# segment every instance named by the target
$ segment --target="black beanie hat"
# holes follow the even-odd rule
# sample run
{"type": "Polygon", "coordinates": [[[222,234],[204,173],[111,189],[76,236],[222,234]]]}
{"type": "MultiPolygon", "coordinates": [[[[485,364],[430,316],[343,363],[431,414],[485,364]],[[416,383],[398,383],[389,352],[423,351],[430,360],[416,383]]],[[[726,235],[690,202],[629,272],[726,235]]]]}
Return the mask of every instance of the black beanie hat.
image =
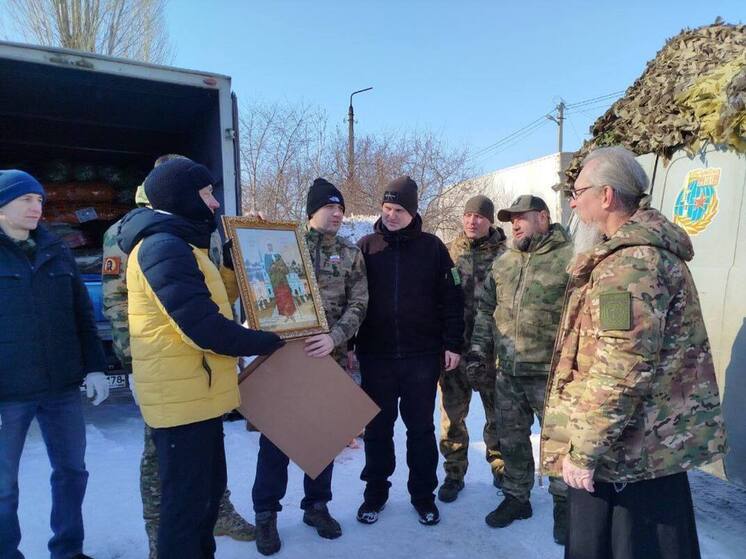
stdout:
{"type": "Polygon", "coordinates": [[[467,200],[464,210],[464,214],[471,213],[477,214],[489,220],[490,223],[494,223],[494,204],[489,198],[483,195],[477,195],[467,200]]]}
{"type": "Polygon", "coordinates": [[[415,181],[408,176],[403,176],[394,180],[387,185],[385,189],[382,203],[392,203],[400,205],[409,213],[414,217],[417,213],[418,208],[417,185],[415,181]]]}
{"type": "Polygon", "coordinates": [[[345,205],[343,195],[334,185],[323,178],[316,178],[308,191],[307,200],[307,216],[309,218],[319,209],[328,204],[341,204],[344,213],[345,209],[345,205]]]}
{"type": "Polygon", "coordinates": [[[194,221],[215,223],[214,215],[199,195],[198,191],[205,187],[214,183],[214,178],[206,167],[187,158],[178,158],[166,162],[156,167],[149,173],[144,182],[145,193],[153,209],[165,211],[194,221]]]}

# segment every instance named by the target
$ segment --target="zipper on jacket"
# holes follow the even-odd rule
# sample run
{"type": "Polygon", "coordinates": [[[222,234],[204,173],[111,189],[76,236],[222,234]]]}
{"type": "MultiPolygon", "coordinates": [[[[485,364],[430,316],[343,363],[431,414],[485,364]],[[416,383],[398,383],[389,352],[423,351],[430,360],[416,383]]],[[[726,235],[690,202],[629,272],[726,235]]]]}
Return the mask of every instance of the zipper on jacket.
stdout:
{"type": "Polygon", "coordinates": [[[321,240],[322,239],[317,239],[315,254],[316,256],[315,260],[314,265],[315,274],[317,283],[319,282],[320,264],[321,240]]]}
{"type": "Polygon", "coordinates": [[[539,445],[539,465],[538,471],[541,482],[543,469],[543,452],[542,435],[546,417],[547,405],[549,400],[555,367],[558,363],[559,359],[558,349],[565,336],[565,329],[563,323],[571,289],[570,285],[573,277],[568,277],[563,298],[563,303],[560,323],[553,348],[552,360],[550,364],[550,370],[547,379],[547,383],[545,387],[545,394],[542,415],[542,425],[540,430],[539,445]]]}
{"type": "Polygon", "coordinates": [[[398,314],[399,312],[399,270],[400,248],[400,243],[399,234],[395,238],[396,249],[395,247],[395,274],[394,297],[394,313],[395,335],[395,341],[396,357],[400,358],[400,343],[399,320],[398,314]]]}
{"type": "MultiPolygon", "coordinates": [[[[529,251],[525,264],[522,265],[521,270],[521,276],[519,282],[517,293],[517,299],[515,321],[515,339],[517,342],[519,336],[520,312],[522,298],[525,290],[526,278],[528,275],[528,268],[530,263],[531,257],[533,253],[529,251]]],[[[513,368],[513,376],[516,376],[517,350],[514,343],[513,368]]]]}
{"type": "Polygon", "coordinates": [[[206,372],[208,376],[208,387],[211,387],[212,374],[212,370],[207,361],[205,356],[203,354],[202,359],[202,365],[206,372]]]}

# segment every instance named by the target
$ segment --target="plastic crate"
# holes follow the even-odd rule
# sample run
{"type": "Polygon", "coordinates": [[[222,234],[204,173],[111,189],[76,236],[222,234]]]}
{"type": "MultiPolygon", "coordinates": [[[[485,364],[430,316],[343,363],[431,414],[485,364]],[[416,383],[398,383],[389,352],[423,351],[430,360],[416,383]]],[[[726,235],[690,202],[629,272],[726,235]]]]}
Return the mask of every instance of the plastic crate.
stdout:
{"type": "Polygon", "coordinates": [[[108,322],[103,313],[103,301],[101,276],[96,274],[84,274],[82,277],[92,302],[93,306],[95,320],[98,322],[108,322]]]}

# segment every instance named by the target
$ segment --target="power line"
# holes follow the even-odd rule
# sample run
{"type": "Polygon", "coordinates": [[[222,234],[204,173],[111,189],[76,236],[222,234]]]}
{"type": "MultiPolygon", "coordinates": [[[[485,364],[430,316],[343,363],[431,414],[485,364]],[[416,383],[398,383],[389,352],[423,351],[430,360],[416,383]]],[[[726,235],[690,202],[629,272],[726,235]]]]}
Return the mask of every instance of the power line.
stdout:
{"type": "Polygon", "coordinates": [[[618,97],[626,91],[624,90],[620,90],[603,95],[592,98],[587,99],[572,103],[565,104],[567,108],[573,108],[595,103],[600,101],[604,101],[609,99],[618,97]]]}
{"type": "Polygon", "coordinates": [[[530,136],[540,128],[544,126],[549,122],[546,118],[542,118],[529,128],[524,129],[520,134],[513,134],[510,140],[492,148],[492,149],[485,151],[483,150],[468,159],[475,161],[482,160],[489,156],[497,155],[506,151],[530,136]]]}
{"type": "Polygon", "coordinates": [[[498,149],[507,143],[511,143],[513,139],[527,132],[531,132],[540,127],[546,123],[546,115],[541,116],[530,123],[524,126],[484,148],[480,149],[471,156],[469,159],[478,158],[496,149],[498,149]]]}

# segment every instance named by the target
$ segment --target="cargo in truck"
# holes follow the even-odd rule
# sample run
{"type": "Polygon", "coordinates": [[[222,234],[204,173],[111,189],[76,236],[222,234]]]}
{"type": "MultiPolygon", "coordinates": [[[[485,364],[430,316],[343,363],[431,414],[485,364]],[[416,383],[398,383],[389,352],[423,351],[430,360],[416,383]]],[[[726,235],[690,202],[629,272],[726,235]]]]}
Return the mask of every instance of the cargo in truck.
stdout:
{"type": "Polygon", "coordinates": [[[111,350],[111,327],[100,312],[100,294],[103,234],[109,226],[134,207],[134,193],[159,156],[174,153],[187,156],[207,166],[216,179],[215,196],[222,205],[218,213],[235,216],[240,206],[236,97],[231,93],[231,80],[228,76],[155,65],[68,50],[0,42],[0,168],[17,168],[31,173],[44,184],[47,194],[43,222],[71,247],[94,303],[100,335],[106,345],[111,386],[125,386],[125,377],[111,350]]]}

